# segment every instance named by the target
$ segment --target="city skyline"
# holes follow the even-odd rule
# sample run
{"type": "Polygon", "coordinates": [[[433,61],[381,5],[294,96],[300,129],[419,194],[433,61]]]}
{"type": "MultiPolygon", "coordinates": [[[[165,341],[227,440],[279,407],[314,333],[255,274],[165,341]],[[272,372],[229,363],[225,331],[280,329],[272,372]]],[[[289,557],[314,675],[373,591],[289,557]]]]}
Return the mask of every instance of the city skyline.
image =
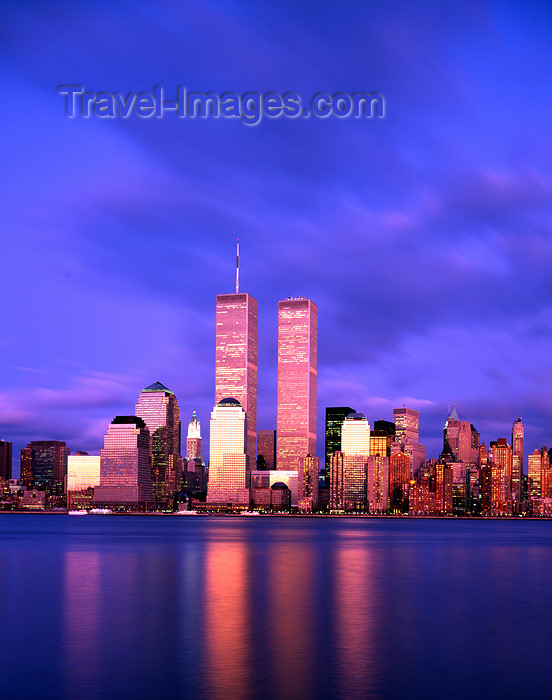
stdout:
{"type": "Polygon", "coordinates": [[[131,413],[136,391],[158,379],[176,393],[183,416],[195,411],[206,426],[212,408],[216,294],[234,293],[235,240],[240,237],[241,286],[259,301],[257,430],[276,427],[277,341],[274,332],[278,301],[292,295],[313,299],[319,306],[318,457],[326,406],[353,406],[373,423],[404,404],[420,412],[420,440],[429,455],[439,452],[447,406],[456,402],[462,420],[471,420],[485,442],[510,435],[514,418],[524,418],[526,453],[552,441],[550,350],[552,327],[550,206],[552,181],[548,115],[552,107],[550,17],[545,4],[435,6],[394,1],[379,8],[360,3],[315,12],[309,3],[288,11],[272,1],[239,9],[229,2],[201,8],[160,3],[148,11],[72,2],[70,14],[55,3],[50,9],[26,1],[5,6],[5,82],[10,103],[1,137],[8,177],[2,190],[5,250],[1,263],[5,305],[0,344],[0,436],[19,449],[35,439],[63,440],[74,449],[99,452],[105,428],[114,415],[131,413]],[[127,94],[162,84],[169,100],[179,84],[198,90],[301,94],[379,91],[386,99],[385,119],[265,119],[255,128],[233,120],[123,119],[68,119],[57,86],[66,83],[127,94]],[[526,85],[531,98],[512,108],[511,93],[516,85],[526,85]],[[92,26],[94,46],[79,39],[92,26]],[[127,29],[132,39],[122,50],[119,39],[127,29]]]}

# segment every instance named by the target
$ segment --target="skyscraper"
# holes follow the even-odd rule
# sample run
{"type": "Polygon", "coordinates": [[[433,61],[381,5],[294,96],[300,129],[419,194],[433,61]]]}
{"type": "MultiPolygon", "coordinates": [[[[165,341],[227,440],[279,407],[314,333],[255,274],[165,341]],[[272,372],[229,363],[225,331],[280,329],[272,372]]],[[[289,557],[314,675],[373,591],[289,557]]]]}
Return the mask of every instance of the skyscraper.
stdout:
{"type": "Polygon", "coordinates": [[[403,407],[393,409],[393,421],[395,424],[395,441],[402,443],[409,441],[417,444],[419,440],[419,412],[413,409],[403,407]]]}
{"type": "Polygon", "coordinates": [[[0,439],[0,481],[8,482],[11,478],[12,468],[12,443],[0,439]]]}
{"type": "Polygon", "coordinates": [[[517,503],[521,502],[521,489],[524,467],[524,426],[521,418],[519,418],[513,423],[512,430],[512,448],[513,452],[512,467],[512,493],[517,503]]]}
{"type": "Polygon", "coordinates": [[[213,409],[211,414],[210,431],[209,476],[207,490],[207,502],[219,504],[229,504],[248,505],[250,494],[250,466],[249,457],[246,453],[246,413],[238,401],[232,397],[227,397],[219,402],[213,409]]]}
{"type": "Polygon", "coordinates": [[[201,459],[201,433],[200,422],[197,418],[195,410],[193,412],[192,419],[188,422],[187,443],[187,452],[186,454],[188,462],[195,459],[201,459]]]}
{"type": "Polygon", "coordinates": [[[64,482],[67,471],[67,459],[69,452],[65,442],[53,440],[49,441],[32,441],[27,444],[27,448],[21,449],[21,480],[28,486],[33,486],[40,490],[46,490],[53,493],[62,494],[64,490],[64,482]]]}
{"type": "Polygon", "coordinates": [[[316,409],[317,387],[317,326],[318,308],[310,299],[291,297],[278,303],[278,378],[277,401],[277,470],[298,470],[300,458],[308,454],[316,455],[316,409]]]}
{"type": "Polygon", "coordinates": [[[318,502],[319,461],[318,457],[309,455],[300,458],[298,478],[298,503],[300,510],[311,511],[317,506],[318,502]]]}
{"type": "Polygon", "coordinates": [[[156,382],[143,390],[139,396],[135,409],[135,414],[144,420],[151,437],[151,463],[154,495],[158,500],[166,502],[171,500],[181,487],[180,427],[179,410],[174,393],[161,383],[156,382]]]}
{"type": "Polygon", "coordinates": [[[257,372],[257,345],[258,305],[256,299],[245,293],[217,295],[216,304],[216,357],[215,380],[215,404],[219,404],[224,399],[231,397],[237,400],[245,411],[247,419],[247,445],[246,450],[251,464],[255,464],[256,456],[257,372]]]}
{"type": "Polygon", "coordinates": [[[348,415],[355,412],[355,409],[348,407],[327,407],[325,414],[325,477],[326,483],[330,484],[331,458],[333,453],[341,450],[341,434],[343,422],[348,415]]]}
{"type": "Polygon", "coordinates": [[[99,505],[120,506],[135,508],[143,507],[154,500],[151,475],[150,444],[150,433],[143,419],[137,416],[116,416],[108,427],[104,440],[104,447],[101,451],[100,460],[100,485],[94,488],[94,502],[99,505]]]}
{"type": "Polygon", "coordinates": [[[342,429],[341,450],[343,457],[343,491],[344,509],[349,510],[365,509],[367,502],[367,483],[368,475],[367,470],[368,458],[370,450],[370,426],[365,416],[360,413],[351,413],[344,420],[342,429]]]}

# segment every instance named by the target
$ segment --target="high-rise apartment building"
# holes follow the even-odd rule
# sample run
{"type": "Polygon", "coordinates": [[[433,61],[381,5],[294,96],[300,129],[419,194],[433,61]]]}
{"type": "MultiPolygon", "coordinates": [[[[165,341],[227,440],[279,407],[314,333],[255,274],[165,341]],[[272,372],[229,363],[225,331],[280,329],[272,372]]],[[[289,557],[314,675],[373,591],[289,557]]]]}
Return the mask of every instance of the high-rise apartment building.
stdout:
{"type": "Polygon", "coordinates": [[[326,483],[330,484],[331,460],[333,453],[341,450],[341,434],[343,422],[348,415],[355,412],[355,409],[348,407],[327,407],[325,411],[325,477],[326,483]]]}
{"type": "Polygon", "coordinates": [[[368,508],[370,513],[382,513],[387,511],[389,506],[388,492],[389,486],[389,458],[378,453],[369,456],[367,460],[367,496],[368,508]]]}
{"type": "Polygon", "coordinates": [[[12,443],[0,439],[0,481],[8,482],[11,478],[12,470],[12,443]]]}
{"type": "Polygon", "coordinates": [[[276,430],[259,430],[257,434],[258,435],[257,448],[258,464],[261,457],[264,462],[264,468],[268,470],[275,470],[276,450],[276,430]]]}
{"type": "Polygon", "coordinates": [[[150,433],[144,420],[138,416],[116,416],[108,427],[104,440],[104,446],[100,455],[100,485],[94,488],[94,502],[98,505],[114,507],[141,508],[154,501],[153,487],[151,469],[150,433]]]}
{"type": "Polygon", "coordinates": [[[209,476],[207,490],[207,503],[248,505],[250,496],[250,464],[249,457],[246,451],[246,413],[238,401],[234,397],[229,397],[220,401],[213,409],[211,414],[210,431],[209,476]]]}
{"type": "Polygon", "coordinates": [[[157,500],[168,503],[181,488],[182,464],[180,454],[180,429],[179,410],[174,393],[161,383],[157,382],[145,388],[140,394],[135,409],[135,414],[144,420],[151,437],[151,465],[154,495],[157,500]]]}
{"type": "Polygon", "coordinates": [[[391,512],[403,512],[408,495],[408,488],[410,479],[411,459],[408,455],[403,452],[399,451],[391,454],[389,462],[389,488],[388,492],[391,512]]]}
{"type": "Polygon", "coordinates": [[[192,417],[188,424],[187,439],[187,448],[186,457],[189,462],[196,459],[201,459],[201,431],[200,422],[197,418],[195,410],[194,409],[192,417]]]}
{"type": "Polygon", "coordinates": [[[215,405],[219,404],[223,399],[235,398],[246,413],[247,421],[247,441],[246,452],[252,465],[256,462],[257,387],[257,347],[258,305],[256,299],[245,293],[217,295],[216,304],[216,357],[215,380],[215,405]]]}
{"type": "Polygon", "coordinates": [[[278,377],[277,400],[277,470],[298,470],[300,458],[308,454],[316,455],[317,344],[317,328],[318,308],[310,299],[291,297],[278,303],[278,377]]]}

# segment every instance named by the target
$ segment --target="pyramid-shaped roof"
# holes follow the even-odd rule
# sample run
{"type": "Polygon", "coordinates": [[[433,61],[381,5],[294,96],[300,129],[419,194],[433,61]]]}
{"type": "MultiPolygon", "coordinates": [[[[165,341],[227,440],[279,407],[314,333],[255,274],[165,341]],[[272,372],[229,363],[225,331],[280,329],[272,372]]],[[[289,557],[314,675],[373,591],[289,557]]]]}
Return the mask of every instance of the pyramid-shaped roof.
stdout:
{"type": "Polygon", "coordinates": [[[159,382],[155,382],[155,383],[145,388],[143,391],[150,392],[155,392],[159,391],[166,392],[170,394],[174,393],[161,383],[159,382]]]}

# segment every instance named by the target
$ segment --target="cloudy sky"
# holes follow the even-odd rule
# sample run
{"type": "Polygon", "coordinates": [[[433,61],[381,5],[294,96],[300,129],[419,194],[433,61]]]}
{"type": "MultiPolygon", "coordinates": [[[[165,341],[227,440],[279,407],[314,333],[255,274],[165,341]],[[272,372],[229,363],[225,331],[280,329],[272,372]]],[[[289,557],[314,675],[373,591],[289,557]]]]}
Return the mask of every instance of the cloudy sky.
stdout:
{"type": "Polygon", "coordinates": [[[72,450],[100,451],[108,422],[117,414],[131,413],[140,390],[158,380],[175,391],[184,420],[196,409],[206,438],[214,393],[215,294],[233,291],[236,237],[241,238],[241,287],[259,300],[259,428],[275,427],[277,301],[291,295],[311,297],[319,306],[319,455],[323,450],[323,408],[346,404],[374,419],[390,419],[393,407],[405,404],[421,411],[421,437],[431,457],[439,454],[448,405],[455,402],[461,419],[472,421],[485,442],[510,435],[512,421],[521,415],[526,426],[526,451],[552,443],[552,139],[552,9],[547,2],[281,2],[26,2],[2,2],[1,38],[3,115],[0,139],[3,153],[0,364],[0,437],[14,442],[14,472],[18,472],[18,449],[32,439],[65,439],[72,450]],[[170,98],[182,84],[192,91],[299,93],[305,102],[318,92],[380,92],[386,99],[385,119],[267,119],[252,127],[231,119],[68,118],[57,85],[76,84],[91,92],[150,92],[160,84],[170,98]]]}

